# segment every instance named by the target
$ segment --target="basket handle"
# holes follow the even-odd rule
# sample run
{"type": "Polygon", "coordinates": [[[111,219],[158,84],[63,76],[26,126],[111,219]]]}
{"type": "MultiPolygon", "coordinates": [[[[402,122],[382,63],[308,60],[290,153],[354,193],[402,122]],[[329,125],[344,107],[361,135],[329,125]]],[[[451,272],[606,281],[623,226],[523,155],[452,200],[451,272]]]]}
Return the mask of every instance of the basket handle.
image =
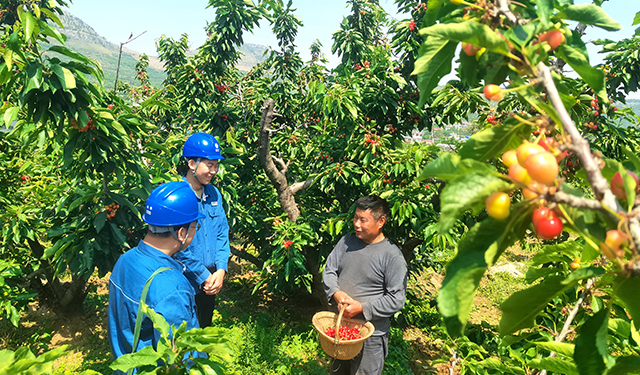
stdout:
{"type": "Polygon", "coordinates": [[[339,304],[341,305],[339,313],[337,319],[336,323],[336,327],[334,337],[334,344],[338,344],[340,339],[339,336],[339,331],[340,325],[344,311],[346,308],[346,304],[339,304]]]}

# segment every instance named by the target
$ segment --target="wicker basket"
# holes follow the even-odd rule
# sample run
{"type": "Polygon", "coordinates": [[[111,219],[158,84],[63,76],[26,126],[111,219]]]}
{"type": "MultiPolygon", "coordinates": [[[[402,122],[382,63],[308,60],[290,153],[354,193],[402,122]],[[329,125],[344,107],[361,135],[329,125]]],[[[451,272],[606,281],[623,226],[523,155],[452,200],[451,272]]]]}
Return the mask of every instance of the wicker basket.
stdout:
{"type": "Polygon", "coordinates": [[[324,311],[315,314],[312,319],[313,324],[320,337],[321,346],[326,354],[334,358],[341,360],[348,360],[353,358],[362,350],[363,342],[372,335],[375,329],[372,323],[357,319],[342,318],[342,312],[336,317],[336,313],[324,311]],[[340,326],[344,326],[348,328],[360,327],[361,338],[359,339],[344,341],[340,341],[337,331],[340,326]],[[326,329],[330,327],[336,327],[336,333],[335,338],[329,336],[325,334],[326,329]]]}

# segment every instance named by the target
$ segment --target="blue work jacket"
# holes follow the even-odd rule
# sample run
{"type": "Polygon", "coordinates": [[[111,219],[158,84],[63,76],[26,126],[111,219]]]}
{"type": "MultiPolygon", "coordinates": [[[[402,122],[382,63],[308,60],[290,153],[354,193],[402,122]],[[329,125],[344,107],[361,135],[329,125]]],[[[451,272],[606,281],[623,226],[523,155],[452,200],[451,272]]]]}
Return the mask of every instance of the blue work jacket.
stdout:
{"type": "Polygon", "coordinates": [[[230,255],[229,238],[229,227],[223,205],[223,200],[221,194],[217,188],[211,185],[203,185],[203,193],[202,198],[198,198],[199,210],[205,217],[199,220],[200,227],[197,231],[191,243],[185,250],[173,255],[175,259],[186,266],[185,275],[192,284],[195,294],[200,293],[200,287],[206,280],[212,272],[219,269],[228,270],[228,260],[230,255]]]}
{"type": "MultiPolygon", "coordinates": [[[[183,321],[187,321],[187,330],[199,327],[195,306],[195,298],[190,284],[183,273],[184,266],[169,256],[145,243],[141,240],[138,245],[120,256],[112,272],[109,282],[109,315],[108,334],[113,356],[117,358],[132,351],[136,318],[143,289],[146,282],[155,271],[163,267],[170,267],[171,269],[157,274],[151,283],[146,298],[146,304],[157,313],[161,314],[169,324],[179,328],[183,321]]],[[[156,349],[161,336],[159,331],[155,330],[150,319],[145,316],[142,326],[137,350],[151,345],[156,349]]]]}

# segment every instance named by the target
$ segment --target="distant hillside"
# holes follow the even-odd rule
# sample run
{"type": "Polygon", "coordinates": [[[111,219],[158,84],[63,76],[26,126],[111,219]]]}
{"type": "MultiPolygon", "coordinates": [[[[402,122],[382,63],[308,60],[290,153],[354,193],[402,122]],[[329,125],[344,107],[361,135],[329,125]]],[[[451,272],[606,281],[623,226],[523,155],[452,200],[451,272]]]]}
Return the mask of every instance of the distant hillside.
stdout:
{"type": "MultiPolygon", "coordinates": [[[[113,89],[118,61],[119,45],[111,42],[101,36],[90,26],[80,19],[69,13],[65,13],[60,18],[65,27],[62,31],[67,37],[66,46],[71,49],[99,62],[105,74],[105,86],[113,89]]],[[[120,65],[119,80],[132,85],[139,85],[135,79],[136,73],[135,66],[141,53],[123,47],[120,65]]],[[[247,44],[240,49],[244,54],[243,58],[238,64],[238,70],[247,71],[259,62],[264,60],[262,55],[266,47],[258,45],[247,44]]],[[[149,64],[148,73],[152,86],[161,86],[166,76],[164,72],[162,63],[155,57],[149,56],[149,64]]]]}

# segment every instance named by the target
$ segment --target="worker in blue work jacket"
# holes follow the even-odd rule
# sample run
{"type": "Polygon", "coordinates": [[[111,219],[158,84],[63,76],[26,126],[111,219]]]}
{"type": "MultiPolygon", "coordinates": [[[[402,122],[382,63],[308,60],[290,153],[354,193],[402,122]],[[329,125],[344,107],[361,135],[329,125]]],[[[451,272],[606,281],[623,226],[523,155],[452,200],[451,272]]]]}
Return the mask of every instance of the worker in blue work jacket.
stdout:
{"type": "Polygon", "coordinates": [[[172,258],[173,255],[182,251],[191,243],[196,233],[199,219],[204,217],[198,211],[198,201],[187,183],[181,181],[165,183],[154,189],[147,200],[142,218],[148,225],[148,232],[144,239],[134,248],[121,255],[115,265],[109,280],[109,314],[108,335],[114,358],[137,351],[150,345],[156,348],[160,340],[160,335],[149,318],[145,317],[142,323],[138,342],[134,343],[136,319],[145,284],[150,279],[150,285],[144,302],[157,313],[161,314],[167,322],[177,328],[186,320],[187,330],[199,327],[195,309],[195,301],[191,285],[184,274],[184,265],[172,258]]]}
{"type": "Polygon", "coordinates": [[[186,172],[183,180],[188,182],[198,200],[199,211],[204,217],[198,221],[201,228],[196,234],[190,246],[184,251],[173,256],[186,266],[185,274],[191,282],[194,289],[198,320],[202,328],[211,326],[216,296],[222,288],[230,254],[229,239],[229,228],[220,191],[214,186],[210,184],[212,178],[219,170],[219,160],[224,159],[219,144],[214,136],[204,133],[194,133],[184,143],[182,156],[186,172]]]}

